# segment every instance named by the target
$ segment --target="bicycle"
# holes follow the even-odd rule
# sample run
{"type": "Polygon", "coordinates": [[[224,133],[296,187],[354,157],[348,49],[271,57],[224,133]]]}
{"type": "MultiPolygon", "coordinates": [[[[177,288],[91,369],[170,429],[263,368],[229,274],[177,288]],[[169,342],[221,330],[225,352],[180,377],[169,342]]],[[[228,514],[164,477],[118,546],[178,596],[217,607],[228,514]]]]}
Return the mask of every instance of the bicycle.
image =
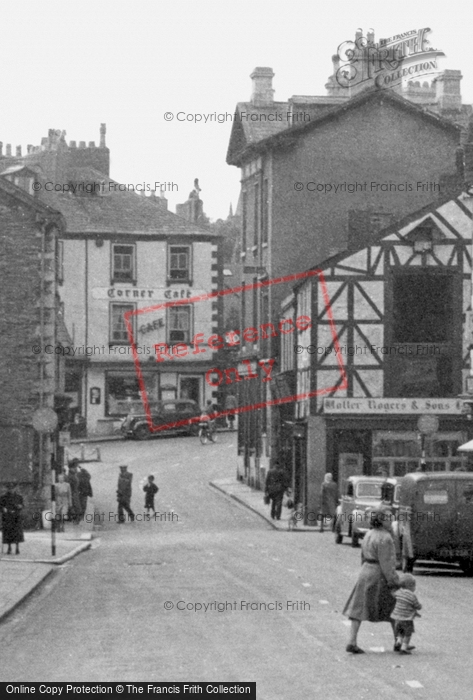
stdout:
{"type": "Polygon", "coordinates": [[[205,445],[208,442],[216,443],[217,436],[216,435],[216,431],[214,425],[209,422],[211,421],[203,421],[199,423],[199,436],[201,444],[205,445]]]}

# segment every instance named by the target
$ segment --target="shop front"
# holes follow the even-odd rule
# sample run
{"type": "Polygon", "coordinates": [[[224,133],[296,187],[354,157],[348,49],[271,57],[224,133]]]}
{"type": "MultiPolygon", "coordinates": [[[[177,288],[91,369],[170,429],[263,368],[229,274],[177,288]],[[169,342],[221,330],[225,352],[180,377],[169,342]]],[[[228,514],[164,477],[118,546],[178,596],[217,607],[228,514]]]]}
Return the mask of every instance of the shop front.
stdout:
{"type": "Polygon", "coordinates": [[[410,472],[422,469],[429,471],[452,471],[464,466],[464,458],[456,450],[469,436],[470,422],[463,412],[463,402],[458,399],[366,399],[339,399],[325,398],[323,408],[326,436],[326,471],[331,472],[339,484],[351,474],[375,475],[381,473],[398,478],[410,472]]]}

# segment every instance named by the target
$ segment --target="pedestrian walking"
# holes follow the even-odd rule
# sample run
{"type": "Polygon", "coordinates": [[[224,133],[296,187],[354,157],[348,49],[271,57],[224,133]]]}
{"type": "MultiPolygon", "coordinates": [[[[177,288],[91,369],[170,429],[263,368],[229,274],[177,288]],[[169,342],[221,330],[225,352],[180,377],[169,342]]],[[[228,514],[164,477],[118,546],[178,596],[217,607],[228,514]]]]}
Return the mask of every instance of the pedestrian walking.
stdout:
{"type": "Polygon", "coordinates": [[[77,524],[80,519],[81,506],[79,494],[79,481],[78,474],[79,460],[75,457],[69,464],[68,474],[65,478],[70,487],[71,493],[72,504],[69,511],[69,519],[73,522],[77,524]]]}
{"type": "Polygon", "coordinates": [[[87,508],[87,503],[88,497],[93,497],[93,492],[91,484],[91,475],[84,467],[80,467],[78,473],[78,492],[80,508],[79,515],[79,520],[83,519],[87,508]]]}
{"type": "Polygon", "coordinates": [[[282,505],[284,494],[288,485],[286,473],[281,467],[278,462],[275,462],[267,474],[265,486],[265,498],[271,502],[271,518],[274,519],[280,520],[281,516],[282,505]]]}
{"type": "Polygon", "coordinates": [[[65,475],[61,472],[58,476],[58,481],[55,486],[56,513],[58,525],[58,532],[64,532],[64,522],[72,506],[72,498],[70,484],[65,481],[65,475]]]}
{"type": "Polygon", "coordinates": [[[154,476],[149,474],[147,483],[144,485],[143,490],[145,493],[145,502],[144,506],[149,516],[149,510],[152,510],[154,515],[156,513],[154,501],[155,496],[159,489],[154,482],[154,476]]]}
{"type": "Polygon", "coordinates": [[[338,503],[338,488],[336,482],[333,481],[333,477],[331,473],[325,473],[324,480],[321,490],[321,501],[320,524],[320,532],[324,532],[324,522],[325,518],[333,519],[335,516],[338,503]]]}
{"type": "MultiPolygon", "coordinates": [[[[237,398],[232,394],[228,394],[225,399],[225,410],[231,410],[237,408],[237,398]]],[[[227,415],[227,420],[231,431],[235,430],[234,424],[236,415],[233,413],[227,415]]]]}
{"type": "Polygon", "coordinates": [[[395,605],[395,599],[392,594],[393,590],[398,588],[400,584],[399,576],[396,571],[396,562],[394,542],[391,533],[391,511],[388,507],[380,505],[371,512],[371,524],[372,528],[365,536],[362,542],[362,567],[354,588],[342,612],[351,620],[351,630],[349,642],[346,648],[347,652],[358,654],[365,652],[357,646],[357,636],[362,621],[379,622],[390,622],[394,632],[394,621],[391,616],[395,605]]]}
{"type": "Polygon", "coordinates": [[[127,465],[123,465],[119,467],[120,471],[118,481],[117,491],[118,513],[118,523],[125,523],[124,509],[126,511],[131,521],[134,521],[135,517],[130,505],[132,490],[132,482],[133,474],[127,471],[127,465]]]}
{"type": "Polygon", "coordinates": [[[418,612],[422,607],[415,594],[416,585],[416,581],[412,574],[407,573],[400,575],[400,588],[392,594],[396,600],[392,616],[395,622],[394,629],[396,639],[394,649],[402,654],[411,654],[411,650],[416,647],[410,645],[411,636],[415,632],[414,623],[414,617],[420,617],[418,612]]]}
{"type": "Polygon", "coordinates": [[[24,541],[22,517],[22,512],[24,504],[22,496],[17,491],[17,485],[13,483],[6,484],[6,491],[0,498],[0,510],[2,514],[2,553],[3,551],[3,544],[8,544],[7,554],[11,554],[11,545],[15,543],[16,549],[16,554],[20,554],[19,543],[24,541]]]}

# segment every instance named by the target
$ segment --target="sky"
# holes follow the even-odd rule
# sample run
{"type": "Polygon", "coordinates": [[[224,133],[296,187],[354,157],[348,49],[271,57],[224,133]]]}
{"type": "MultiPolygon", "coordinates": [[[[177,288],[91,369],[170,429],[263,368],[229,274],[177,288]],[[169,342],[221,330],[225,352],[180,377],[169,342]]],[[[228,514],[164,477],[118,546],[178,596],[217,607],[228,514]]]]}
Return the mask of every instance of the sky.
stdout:
{"type": "Polygon", "coordinates": [[[100,123],[107,124],[107,144],[111,152],[111,177],[121,183],[170,183],[166,193],[171,211],[186,199],[198,177],[205,211],[211,220],[226,218],[231,203],[234,209],[238,201],[240,170],[225,163],[232,122],[186,120],[188,115],[234,112],[237,102],[248,101],[251,94],[250,74],[256,66],[273,67],[275,100],[283,101],[294,95],[325,95],[325,84],[332,71],[331,57],[342,42],[354,38],[356,28],[375,30],[376,39],[430,26],[430,44],[445,53],[441,68],[461,69],[463,103],[473,103],[473,66],[470,43],[473,7],[462,0],[439,2],[432,0],[398,0],[395,4],[371,1],[323,3],[312,0],[293,0],[279,3],[266,0],[239,0],[238,4],[219,0],[129,0],[83,0],[79,3],[50,0],[3,0],[0,4],[0,25],[2,29],[2,108],[0,114],[0,141],[22,147],[25,154],[27,144],[39,145],[50,128],[66,130],[66,140],[99,142],[100,123]],[[164,114],[171,113],[174,118],[166,120],[164,114]]]}

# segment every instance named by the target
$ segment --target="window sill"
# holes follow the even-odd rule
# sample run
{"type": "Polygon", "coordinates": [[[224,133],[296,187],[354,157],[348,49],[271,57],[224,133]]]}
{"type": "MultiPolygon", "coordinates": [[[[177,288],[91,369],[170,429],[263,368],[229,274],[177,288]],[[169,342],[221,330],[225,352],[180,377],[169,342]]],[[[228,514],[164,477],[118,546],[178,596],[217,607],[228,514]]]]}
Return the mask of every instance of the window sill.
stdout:
{"type": "Polygon", "coordinates": [[[133,286],[137,286],[137,280],[133,279],[121,279],[123,280],[117,279],[111,279],[110,284],[110,286],[114,286],[116,284],[129,284],[133,286]]]}
{"type": "Polygon", "coordinates": [[[188,279],[176,280],[168,279],[167,282],[167,286],[176,285],[188,285],[192,287],[193,285],[193,281],[192,279],[188,279]]]}

